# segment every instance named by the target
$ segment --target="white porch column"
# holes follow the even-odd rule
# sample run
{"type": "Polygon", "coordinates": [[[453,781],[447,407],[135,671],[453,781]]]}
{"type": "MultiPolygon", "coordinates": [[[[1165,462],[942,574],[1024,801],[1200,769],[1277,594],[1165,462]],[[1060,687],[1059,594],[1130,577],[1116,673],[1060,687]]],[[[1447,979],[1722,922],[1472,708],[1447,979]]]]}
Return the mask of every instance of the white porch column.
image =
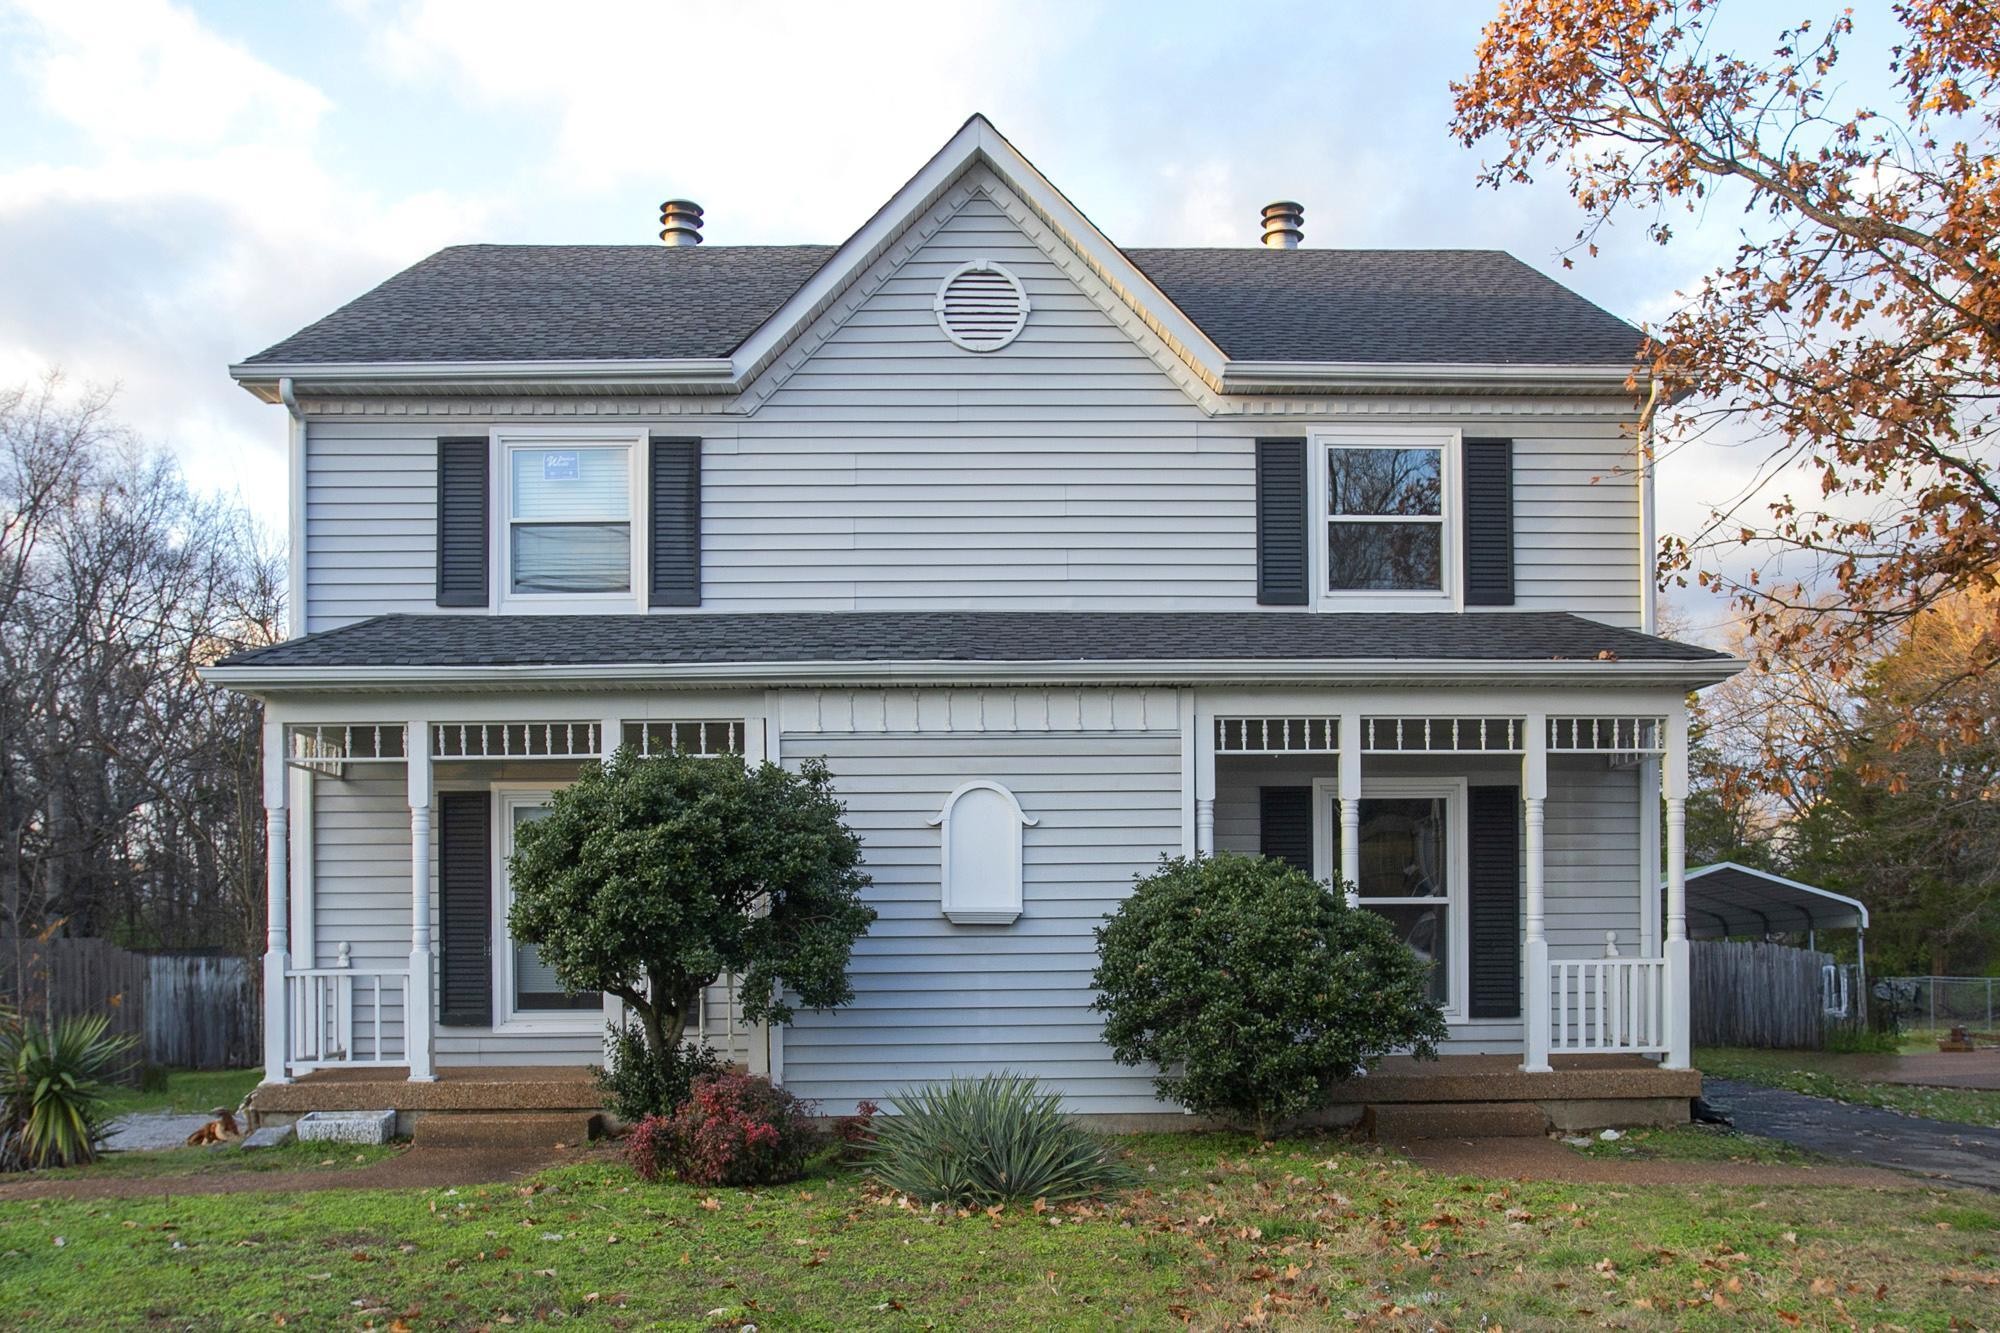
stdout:
{"type": "Polygon", "coordinates": [[[269,1083],[289,1083],[288,1060],[289,1029],[289,893],[287,877],[290,859],[286,797],[288,788],[284,726],[267,704],[263,730],[263,786],[267,847],[267,948],[264,958],[264,1080],[269,1083]]]}
{"type": "Polygon", "coordinates": [[[432,947],[431,826],[431,740],[428,722],[414,718],[407,723],[406,741],[411,837],[412,938],[404,1019],[409,1079],[414,1082],[434,1081],[434,996],[432,947]]]}
{"type": "MultiPolygon", "coordinates": [[[[765,1022],[758,1024],[751,1034],[749,1066],[752,1072],[764,1074],[774,1086],[782,1086],[784,1079],[784,1025],[765,1022]]],[[[768,690],[765,694],[764,720],[761,752],[752,752],[746,728],[746,761],[782,764],[783,696],[779,690],[768,690]]],[[[732,986],[732,1020],[740,1001],[740,982],[732,986]]]]}
{"type": "Polygon", "coordinates": [[[1665,957],[1666,1058],[1663,1063],[1666,1068],[1683,1069],[1691,1066],[1691,962],[1686,921],[1686,800],[1688,788],[1688,718],[1685,700],[1677,700],[1667,720],[1669,732],[1662,770],[1666,812],[1667,891],[1665,957]]]}
{"type": "Polygon", "coordinates": [[[1339,715],[1338,790],[1340,828],[1338,873],[1345,887],[1349,906],[1357,904],[1360,869],[1360,805],[1362,797],[1362,729],[1361,716],[1358,711],[1348,710],[1339,715]]]}
{"type": "Polygon", "coordinates": [[[1547,793],[1547,715],[1529,712],[1524,719],[1522,786],[1524,813],[1524,878],[1525,916],[1522,960],[1524,976],[1523,997],[1524,1059],[1521,1067],[1527,1072],[1550,1071],[1551,1012],[1549,951],[1545,931],[1545,804],[1547,793]]]}
{"type": "MultiPolygon", "coordinates": [[[[604,1023],[600,1045],[604,1062],[607,1066],[611,1062],[613,1034],[623,1028],[628,1020],[627,1007],[623,1000],[607,992],[602,997],[602,1014],[604,1023]]],[[[600,722],[600,758],[607,763],[623,745],[623,721],[622,714],[604,717],[600,722]]],[[[752,752],[746,736],[746,755],[752,752]]]]}
{"type": "Polygon", "coordinates": [[[1215,726],[1212,714],[1198,703],[1194,711],[1195,721],[1194,754],[1195,764],[1194,785],[1195,850],[1199,856],[1212,856],[1215,852],[1215,800],[1217,783],[1215,745],[1215,726]]]}

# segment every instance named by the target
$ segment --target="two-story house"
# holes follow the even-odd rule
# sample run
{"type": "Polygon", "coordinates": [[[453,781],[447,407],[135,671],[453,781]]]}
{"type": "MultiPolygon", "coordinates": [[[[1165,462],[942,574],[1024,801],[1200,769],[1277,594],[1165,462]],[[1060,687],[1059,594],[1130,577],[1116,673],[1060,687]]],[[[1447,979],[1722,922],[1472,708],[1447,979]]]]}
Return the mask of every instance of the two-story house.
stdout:
{"type": "Polygon", "coordinates": [[[1164,852],[1258,851],[1344,881],[1431,962],[1454,1054],[1514,1077],[1507,1101],[1629,1095],[1574,1081],[1608,1054],[1659,1109],[1683,1098],[1690,1051],[1682,840],[1689,692],[1741,664],[1653,636],[1651,476],[1634,441],[1636,330],[1502,252],[1303,248],[1298,205],[1273,205],[1239,248],[1121,249],[986,121],[976,116],[842,244],[738,247],[702,241],[700,209],[671,201],[658,246],[454,246],[230,370],[290,417],[291,640],[224,661],[210,677],[265,701],[269,858],[267,1081],[275,1085],[330,1066],[381,1066],[380,1087],[481,1067],[576,1066],[601,1058],[603,1001],[567,995],[506,926],[512,835],[578,767],[621,745],[829,763],[864,844],[878,919],[854,955],[855,1003],[765,1031],[736,1022],[727,985],[702,1006],[705,1036],[833,1113],[921,1080],[1004,1069],[1040,1075],[1080,1114],[1160,1113],[1147,1071],[1113,1063],[1090,1005],[1095,927],[1164,852]]]}

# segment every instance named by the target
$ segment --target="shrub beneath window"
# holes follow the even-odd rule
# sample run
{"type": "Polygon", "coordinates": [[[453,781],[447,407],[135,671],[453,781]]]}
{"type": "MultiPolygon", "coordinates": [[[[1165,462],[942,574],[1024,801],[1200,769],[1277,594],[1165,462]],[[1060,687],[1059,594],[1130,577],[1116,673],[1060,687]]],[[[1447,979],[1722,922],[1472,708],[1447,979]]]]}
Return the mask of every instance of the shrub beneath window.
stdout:
{"type": "Polygon", "coordinates": [[[678,1043],[663,1055],[656,1055],[639,1026],[626,1025],[609,1033],[606,1065],[597,1070],[597,1082],[608,1109],[620,1120],[633,1125],[648,1116],[667,1115],[684,1105],[698,1080],[728,1071],[728,1060],[707,1045],[678,1043]]]}
{"type": "Polygon", "coordinates": [[[1121,1063],[1155,1065],[1157,1092],[1193,1112],[1251,1128],[1267,1138],[1279,1125],[1325,1106],[1333,1086],[1371,1067],[1397,1048],[1430,1059],[1446,1032],[1440,1006],[1429,997],[1429,968],[1399,940],[1384,917],[1349,905],[1340,886],[1321,883],[1275,859],[1222,854],[1194,859],[1165,858],[1097,932],[1100,961],[1093,980],[1112,1053],[1121,1063]]]}
{"type": "Polygon", "coordinates": [[[928,1085],[907,1091],[894,1099],[898,1115],[875,1122],[874,1142],[865,1155],[870,1173],[886,1187],[927,1203],[983,1205],[1016,1200],[1066,1201],[1089,1198],[1133,1182],[1131,1173],[1111,1160],[1102,1142],[1064,1115],[1059,1094],[1043,1091],[1035,1080],[1009,1074],[928,1085]]]}
{"type": "Polygon", "coordinates": [[[822,1142],[812,1106],[760,1076],[726,1072],[700,1078],[686,1102],[669,1115],[648,1116],[640,1121],[627,1142],[628,1159],[643,1180],[669,1178],[697,1186],[741,1186],[780,1183],[797,1179],[822,1142]]]}

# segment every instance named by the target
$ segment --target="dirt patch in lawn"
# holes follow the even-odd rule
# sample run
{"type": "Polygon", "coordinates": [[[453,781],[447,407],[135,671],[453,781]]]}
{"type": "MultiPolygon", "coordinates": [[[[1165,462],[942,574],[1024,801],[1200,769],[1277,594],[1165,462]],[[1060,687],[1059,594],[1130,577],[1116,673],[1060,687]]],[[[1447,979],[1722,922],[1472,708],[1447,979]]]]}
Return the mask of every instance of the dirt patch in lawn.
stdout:
{"type": "Polygon", "coordinates": [[[577,1150],[505,1148],[498,1149],[410,1146],[390,1157],[353,1169],[252,1170],[150,1175],[93,1175],[90,1168],[51,1174],[32,1173],[0,1181],[0,1203],[45,1199],[86,1200],[277,1192],[286,1193],[332,1190],[420,1189],[498,1183],[522,1178],[549,1167],[590,1160],[596,1149],[577,1150]]]}
{"type": "Polygon", "coordinates": [[[1814,1185],[1911,1189],[1934,1188],[1935,1184],[1893,1171],[1862,1167],[1775,1164],[1729,1161],[1653,1160],[1621,1160],[1589,1157],[1548,1138],[1423,1139],[1402,1146],[1405,1155],[1420,1166],[1446,1174],[1504,1180],[1643,1185],[1693,1185],[1802,1187],[1814,1185]]]}

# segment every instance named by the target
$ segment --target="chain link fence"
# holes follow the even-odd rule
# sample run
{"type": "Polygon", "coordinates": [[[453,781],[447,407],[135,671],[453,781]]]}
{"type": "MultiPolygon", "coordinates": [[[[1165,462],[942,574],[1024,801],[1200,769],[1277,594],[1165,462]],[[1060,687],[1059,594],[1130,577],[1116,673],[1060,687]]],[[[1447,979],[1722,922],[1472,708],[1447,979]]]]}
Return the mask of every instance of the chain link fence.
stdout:
{"type": "Polygon", "coordinates": [[[2000,1018],[2000,977],[1907,976],[1879,978],[1873,987],[1877,1002],[1891,1006],[1904,1027],[1948,1028],[1961,1025],[1985,1031],[1995,1031],[1996,1018],[2000,1018]]]}

